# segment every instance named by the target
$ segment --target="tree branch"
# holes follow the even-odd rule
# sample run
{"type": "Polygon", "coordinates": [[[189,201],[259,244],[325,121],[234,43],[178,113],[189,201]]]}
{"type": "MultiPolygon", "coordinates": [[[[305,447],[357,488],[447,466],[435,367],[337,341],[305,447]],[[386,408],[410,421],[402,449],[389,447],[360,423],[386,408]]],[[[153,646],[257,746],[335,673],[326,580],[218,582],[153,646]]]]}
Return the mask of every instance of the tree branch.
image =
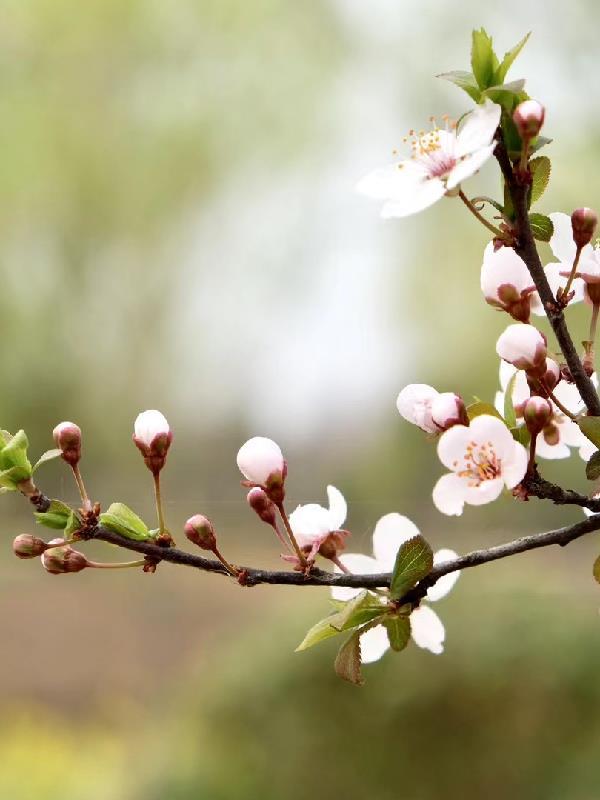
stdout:
{"type": "Polygon", "coordinates": [[[600,498],[591,498],[570,489],[564,489],[544,479],[537,472],[532,475],[526,475],[521,485],[529,496],[533,496],[542,499],[548,499],[559,505],[575,505],[584,508],[586,508],[594,513],[600,513],[600,498]]]}
{"type": "Polygon", "coordinates": [[[585,372],[567,327],[563,312],[552,292],[539,256],[529,221],[528,202],[529,185],[519,180],[514,170],[503,142],[499,140],[494,153],[502,171],[515,211],[518,236],[514,248],[517,253],[524,261],[530,273],[571,374],[590,415],[600,416],[600,399],[590,379],[585,372]]]}

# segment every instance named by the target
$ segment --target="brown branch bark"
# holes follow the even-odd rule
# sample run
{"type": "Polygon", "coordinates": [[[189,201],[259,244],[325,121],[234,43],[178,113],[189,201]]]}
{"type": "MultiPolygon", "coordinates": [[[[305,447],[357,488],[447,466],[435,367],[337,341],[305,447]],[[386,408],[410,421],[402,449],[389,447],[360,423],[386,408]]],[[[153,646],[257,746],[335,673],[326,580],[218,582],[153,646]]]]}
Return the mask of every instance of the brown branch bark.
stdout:
{"type": "Polygon", "coordinates": [[[495,155],[504,177],[514,208],[516,217],[517,237],[514,249],[523,260],[528,268],[570,372],[590,415],[600,416],[600,399],[590,379],[586,374],[568,329],[563,312],[552,292],[539,256],[529,221],[528,200],[529,186],[524,182],[520,181],[514,170],[503,142],[499,141],[496,147],[495,155]]]}

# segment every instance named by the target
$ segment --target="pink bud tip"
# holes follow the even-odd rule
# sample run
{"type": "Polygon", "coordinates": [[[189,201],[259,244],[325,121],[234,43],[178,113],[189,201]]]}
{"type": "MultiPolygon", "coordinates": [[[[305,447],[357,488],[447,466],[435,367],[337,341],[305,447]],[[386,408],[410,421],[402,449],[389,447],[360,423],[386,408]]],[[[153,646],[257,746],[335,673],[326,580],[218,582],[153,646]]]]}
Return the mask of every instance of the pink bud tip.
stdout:
{"type": "Polygon", "coordinates": [[[553,414],[552,407],[548,400],[540,396],[534,395],[525,402],[523,409],[523,417],[528,430],[532,436],[536,436],[547,426],[551,419],[553,414]]]}
{"type": "Polygon", "coordinates": [[[164,466],[169,448],[174,437],[167,420],[159,410],[147,410],[138,415],[134,424],[133,440],[143,456],[146,464],[153,474],[158,474],[164,466]]]}
{"type": "Polygon", "coordinates": [[[576,245],[580,248],[585,246],[592,240],[599,220],[596,213],[593,209],[586,207],[576,209],[571,216],[573,236],[576,245]]]}
{"type": "MultiPolygon", "coordinates": [[[[88,566],[88,561],[84,554],[67,545],[63,547],[54,547],[45,550],[41,557],[42,564],[45,570],[51,574],[61,574],[78,572],[84,569],[88,566]]],[[[61,539],[54,539],[48,544],[56,544],[62,541],[61,539]]]]}
{"type": "Polygon", "coordinates": [[[196,514],[188,519],[184,527],[185,534],[188,539],[202,549],[214,551],[216,544],[216,537],[213,525],[208,518],[200,514],[196,514]]]}
{"type": "Polygon", "coordinates": [[[513,120],[522,139],[527,141],[537,136],[543,125],[545,116],[545,109],[537,100],[527,100],[518,105],[513,114],[513,120]]]}
{"type": "Polygon", "coordinates": [[[79,461],[81,457],[81,446],[82,438],[81,429],[76,424],[66,421],[58,424],[53,431],[53,437],[57,447],[61,450],[63,459],[72,466],[75,466],[79,461]]]}
{"type": "Polygon", "coordinates": [[[254,487],[248,492],[247,501],[249,505],[256,513],[262,521],[274,527],[276,524],[276,506],[261,487],[254,487]]]}

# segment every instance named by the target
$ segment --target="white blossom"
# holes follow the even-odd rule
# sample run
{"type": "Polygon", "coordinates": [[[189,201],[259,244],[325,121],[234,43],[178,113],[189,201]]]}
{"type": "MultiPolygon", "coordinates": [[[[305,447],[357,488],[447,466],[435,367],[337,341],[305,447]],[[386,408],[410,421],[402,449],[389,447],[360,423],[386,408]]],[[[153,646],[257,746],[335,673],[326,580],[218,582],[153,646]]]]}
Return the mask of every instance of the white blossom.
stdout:
{"type": "Polygon", "coordinates": [[[409,384],[400,391],[397,400],[397,408],[404,419],[416,425],[427,433],[439,433],[460,422],[466,422],[466,412],[464,402],[460,396],[452,392],[445,392],[441,393],[427,384],[409,384]]]}
{"type": "Polygon", "coordinates": [[[508,326],[497,340],[496,351],[499,356],[519,369],[538,371],[545,363],[547,352],[546,339],[533,325],[516,323],[508,326]]]}
{"type": "Polygon", "coordinates": [[[289,515],[289,522],[295,537],[300,547],[311,547],[316,552],[323,541],[330,533],[341,529],[347,514],[347,504],[343,495],[336,487],[329,485],[327,489],[329,504],[328,509],[316,503],[300,505],[289,515]]]}
{"type": "Polygon", "coordinates": [[[271,476],[283,476],[285,464],[281,449],[273,440],[265,437],[253,437],[242,445],[237,455],[237,463],[240,470],[247,480],[262,486],[266,485],[271,476]]]}
{"type": "Polygon", "coordinates": [[[443,130],[436,126],[432,131],[414,136],[411,157],[376,170],[361,180],[357,186],[357,191],[376,199],[385,201],[382,211],[383,218],[407,216],[427,208],[449,192],[456,189],[462,181],[474,174],[492,154],[495,146],[493,139],[499,123],[501,110],[499,106],[487,100],[484,105],[478,106],[467,116],[458,133],[448,125],[443,130]]]}
{"type": "Polygon", "coordinates": [[[169,425],[164,415],[159,410],[147,410],[139,414],[136,419],[134,425],[134,436],[136,440],[149,449],[153,442],[157,437],[162,435],[168,437],[171,433],[169,425]]]}

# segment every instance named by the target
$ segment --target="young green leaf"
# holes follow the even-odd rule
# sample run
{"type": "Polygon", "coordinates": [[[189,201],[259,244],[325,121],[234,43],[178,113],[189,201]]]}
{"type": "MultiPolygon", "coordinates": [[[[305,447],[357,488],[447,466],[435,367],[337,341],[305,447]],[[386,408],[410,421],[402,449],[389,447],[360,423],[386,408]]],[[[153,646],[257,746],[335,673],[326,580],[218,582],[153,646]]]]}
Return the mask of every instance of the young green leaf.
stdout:
{"type": "Polygon", "coordinates": [[[64,535],[67,539],[72,537],[75,533],[81,529],[83,525],[81,520],[75,511],[71,511],[64,529],[64,535]]]}
{"type": "Polygon", "coordinates": [[[480,89],[484,90],[496,83],[495,77],[496,71],[499,66],[497,58],[493,50],[492,39],[483,28],[472,32],[471,68],[480,89]]]}
{"type": "Polygon", "coordinates": [[[583,433],[596,447],[600,448],[600,417],[586,416],[578,420],[578,425],[583,433]]]}
{"type": "Polygon", "coordinates": [[[385,615],[385,608],[378,599],[366,592],[362,592],[359,596],[350,601],[340,604],[340,609],[312,626],[296,650],[298,652],[309,648],[344,631],[351,630],[385,615]]]}
{"type": "Polygon", "coordinates": [[[549,158],[545,156],[540,156],[530,161],[529,165],[532,176],[532,181],[530,197],[530,204],[537,202],[541,197],[547,187],[550,178],[551,170],[551,163],[549,158]]]}
{"type": "Polygon", "coordinates": [[[409,617],[397,615],[388,615],[383,623],[386,629],[391,648],[397,652],[402,651],[407,645],[410,639],[411,629],[409,617]]]}
{"type": "Polygon", "coordinates": [[[529,220],[533,236],[537,240],[545,242],[549,242],[553,234],[554,230],[552,220],[548,217],[544,215],[535,213],[529,215],[529,220]]]}
{"type": "Polygon", "coordinates": [[[488,402],[478,401],[467,406],[466,410],[469,421],[471,421],[481,415],[490,415],[502,419],[502,417],[494,406],[488,402]]]}
{"type": "Polygon", "coordinates": [[[107,528],[116,532],[127,538],[140,541],[151,539],[152,537],[145,523],[129,508],[124,504],[119,502],[111,504],[107,511],[101,514],[99,518],[101,524],[107,528]]]}
{"type": "Polygon", "coordinates": [[[363,685],[364,682],[362,677],[361,668],[360,631],[353,633],[347,641],[343,644],[338,653],[334,663],[334,668],[337,675],[343,679],[357,686],[363,685]]]}
{"type": "Polygon", "coordinates": [[[595,480],[600,478],[600,450],[597,450],[589,459],[586,465],[586,477],[590,480],[595,480]]]}
{"type": "Polygon", "coordinates": [[[523,78],[509,83],[491,86],[482,93],[482,96],[488,98],[494,102],[503,106],[508,113],[511,113],[519,102],[523,92],[525,81],[523,78]]]}
{"type": "Polygon", "coordinates": [[[62,452],[60,449],[50,449],[43,453],[38,460],[33,466],[32,471],[34,472],[43,464],[49,461],[57,458],[61,456],[62,452]]]}
{"type": "Polygon", "coordinates": [[[481,96],[481,91],[472,72],[458,70],[440,74],[436,77],[449,81],[465,91],[477,104],[480,100],[481,96]]]}
{"type": "Polygon", "coordinates": [[[397,555],[391,581],[390,592],[390,597],[395,600],[400,598],[419,581],[428,575],[433,566],[433,553],[429,543],[419,534],[402,544],[397,555]]]}
{"type": "Polygon", "coordinates": [[[518,372],[515,372],[510,379],[506,388],[504,396],[504,418],[508,427],[512,428],[516,427],[516,415],[513,400],[513,392],[518,372]]]}
{"type": "Polygon", "coordinates": [[[529,432],[525,424],[520,426],[511,427],[510,431],[513,437],[513,439],[521,444],[525,447],[528,447],[530,442],[531,437],[529,432]]]}
{"type": "Polygon", "coordinates": [[[24,431],[20,429],[7,443],[0,451],[0,468],[3,474],[8,472],[14,468],[15,471],[5,477],[11,479],[16,483],[31,477],[32,473],[32,468],[27,455],[28,445],[29,445],[27,437],[24,431]]]}
{"type": "Polygon", "coordinates": [[[532,32],[529,32],[520,42],[511,49],[505,53],[502,61],[496,70],[495,78],[498,83],[503,83],[506,76],[510,68],[527,42],[532,32]]]}
{"type": "Polygon", "coordinates": [[[64,529],[67,523],[72,510],[68,505],[58,500],[52,500],[49,507],[46,512],[34,512],[37,523],[53,529],[64,529]]]}

